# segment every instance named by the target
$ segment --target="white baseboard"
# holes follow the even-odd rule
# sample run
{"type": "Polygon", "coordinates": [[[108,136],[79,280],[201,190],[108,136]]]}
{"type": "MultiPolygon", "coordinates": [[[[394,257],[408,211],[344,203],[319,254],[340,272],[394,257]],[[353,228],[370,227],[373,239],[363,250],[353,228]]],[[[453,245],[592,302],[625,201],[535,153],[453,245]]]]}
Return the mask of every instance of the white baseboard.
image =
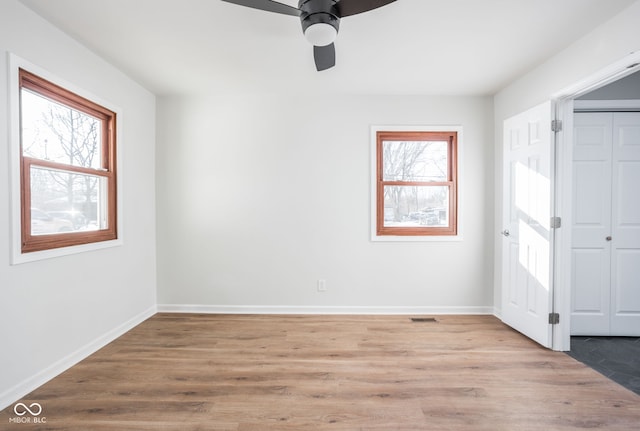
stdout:
{"type": "Polygon", "coordinates": [[[415,306],[255,306],[245,305],[241,306],[231,305],[202,305],[180,304],[158,304],[158,312],[173,313],[233,314],[331,314],[380,315],[444,315],[448,314],[475,315],[494,315],[494,308],[490,306],[469,306],[447,307],[415,306]]]}
{"type": "Polygon", "coordinates": [[[4,392],[0,393],[0,410],[4,409],[58,375],[75,365],[79,362],[97,351],[158,312],[155,305],[137,315],[91,342],[53,364],[40,372],[4,392]]]}

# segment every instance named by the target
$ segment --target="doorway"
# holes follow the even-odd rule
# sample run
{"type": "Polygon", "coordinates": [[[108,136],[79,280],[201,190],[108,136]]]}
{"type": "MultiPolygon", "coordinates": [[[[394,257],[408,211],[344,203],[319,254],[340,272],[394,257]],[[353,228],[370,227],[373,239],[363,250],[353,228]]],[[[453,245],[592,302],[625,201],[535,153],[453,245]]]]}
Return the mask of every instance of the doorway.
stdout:
{"type": "Polygon", "coordinates": [[[573,170],[574,128],[574,110],[595,112],[600,111],[638,111],[637,107],[640,89],[640,52],[635,52],[584,80],[554,95],[556,103],[556,119],[561,120],[563,124],[562,131],[556,135],[556,158],[558,170],[556,174],[557,181],[556,188],[555,214],[561,218],[563,228],[556,231],[556,243],[554,263],[554,306],[561,316],[559,324],[553,327],[553,350],[569,351],[571,346],[572,316],[574,308],[574,279],[577,274],[573,264],[574,258],[573,242],[574,206],[573,192],[575,176],[573,170]]]}
{"type": "MultiPolygon", "coordinates": [[[[558,351],[569,351],[571,345],[572,285],[575,274],[573,262],[572,234],[573,218],[573,145],[574,105],[581,97],[622,79],[640,70],[640,51],[637,51],[581,81],[551,96],[551,101],[505,120],[504,125],[504,151],[503,164],[505,183],[512,185],[503,189],[503,208],[502,273],[502,320],[509,325],[543,345],[558,351]],[[536,247],[531,254],[532,247],[522,247],[519,242],[513,243],[512,222],[514,212],[505,208],[517,207],[520,211],[524,202],[518,203],[516,196],[523,196],[519,193],[512,194],[513,189],[533,189],[527,185],[544,183],[544,190],[548,189],[550,218],[531,217],[531,208],[525,205],[527,217],[518,217],[518,226],[531,231],[542,231],[549,235],[539,242],[548,245],[548,253],[536,253],[545,247],[536,247]],[[510,127],[517,124],[521,117],[529,116],[544,105],[549,107],[551,121],[538,121],[534,118],[526,118],[529,137],[544,136],[544,130],[552,131],[550,169],[548,178],[536,169],[517,169],[521,165],[532,167],[531,163],[523,164],[510,157],[510,153],[518,149],[520,140],[519,127],[510,127]],[[537,270],[544,254],[548,255],[548,278],[537,270]],[[523,283],[511,283],[514,274],[527,273],[523,283]],[[537,289],[538,283],[532,283],[533,277],[542,282],[543,289],[537,289]],[[527,182],[524,175],[519,176],[518,172],[527,172],[527,182]],[[529,181],[536,178],[541,181],[529,181]],[[526,271],[519,271],[521,266],[526,271]],[[504,312],[510,309],[512,313],[504,312]]],[[[528,154],[529,162],[538,156],[528,154]]],[[[636,288],[631,295],[640,295],[636,288]]]]}

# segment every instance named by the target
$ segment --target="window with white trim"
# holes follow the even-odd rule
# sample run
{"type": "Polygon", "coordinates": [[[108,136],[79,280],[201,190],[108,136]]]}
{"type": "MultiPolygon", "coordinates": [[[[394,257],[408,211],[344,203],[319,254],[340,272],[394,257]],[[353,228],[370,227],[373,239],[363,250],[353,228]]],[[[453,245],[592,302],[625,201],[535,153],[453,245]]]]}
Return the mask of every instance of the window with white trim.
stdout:
{"type": "Polygon", "coordinates": [[[458,235],[458,130],[446,130],[419,131],[377,130],[375,134],[375,235],[379,237],[452,237],[458,235]]]}

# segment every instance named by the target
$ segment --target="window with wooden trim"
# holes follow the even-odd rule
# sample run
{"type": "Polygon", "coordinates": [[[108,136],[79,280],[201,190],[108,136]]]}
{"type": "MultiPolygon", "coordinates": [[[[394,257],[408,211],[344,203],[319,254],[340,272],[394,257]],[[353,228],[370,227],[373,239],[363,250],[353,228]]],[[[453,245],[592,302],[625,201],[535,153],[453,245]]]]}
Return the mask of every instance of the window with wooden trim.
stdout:
{"type": "Polygon", "coordinates": [[[117,239],[116,182],[116,114],[108,109],[25,70],[19,68],[20,155],[21,249],[24,253],[117,239]]]}
{"type": "Polygon", "coordinates": [[[458,195],[457,172],[458,131],[376,131],[376,236],[455,236],[458,232],[458,195]]]}

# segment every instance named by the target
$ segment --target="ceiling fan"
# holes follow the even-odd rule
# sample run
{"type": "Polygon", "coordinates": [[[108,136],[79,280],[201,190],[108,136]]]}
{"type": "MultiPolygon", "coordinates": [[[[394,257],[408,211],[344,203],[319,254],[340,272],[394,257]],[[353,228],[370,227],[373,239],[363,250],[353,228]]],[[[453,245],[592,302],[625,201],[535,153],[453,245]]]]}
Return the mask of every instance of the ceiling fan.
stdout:
{"type": "Polygon", "coordinates": [[[297,8],[273,0],[221,0],[226,2],[271,12],[300,17],[303,33],[307,39],[314,47],[314,57],[317,71],[329,69],[335,65],[335,50],[334,41],[337,35],[341,18],[369,11],[391,3],[397,0],[299,0],[297,8]]]}

